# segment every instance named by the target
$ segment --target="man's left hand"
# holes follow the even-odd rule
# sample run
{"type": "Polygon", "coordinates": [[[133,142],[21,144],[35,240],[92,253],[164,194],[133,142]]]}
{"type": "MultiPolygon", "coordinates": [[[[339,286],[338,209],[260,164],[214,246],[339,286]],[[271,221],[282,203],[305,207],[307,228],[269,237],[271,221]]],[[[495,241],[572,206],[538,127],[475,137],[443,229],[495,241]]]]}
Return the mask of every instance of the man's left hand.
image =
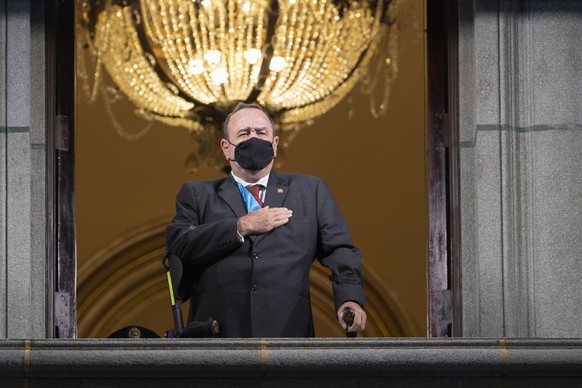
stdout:
{"type": "Polygon", "coordinates": [[[345,331],[346,325],[342,318],[343,313],[344,309],[349,307],[354,311],[355,315],[353,323],[348,329],[349,332],[362,332],[365,328],[367,316],[365,312],[359,304],[355,302],[349,301],[341,305],[337,312],[337,317],[340,324],[345,331]]]}

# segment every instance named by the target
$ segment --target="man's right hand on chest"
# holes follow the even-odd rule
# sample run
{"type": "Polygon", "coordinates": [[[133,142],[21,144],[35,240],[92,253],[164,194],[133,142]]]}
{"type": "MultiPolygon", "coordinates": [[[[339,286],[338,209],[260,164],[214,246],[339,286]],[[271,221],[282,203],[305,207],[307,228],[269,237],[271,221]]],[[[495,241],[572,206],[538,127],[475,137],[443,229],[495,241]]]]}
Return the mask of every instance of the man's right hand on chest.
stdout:
{"type": "Polygon", "coordinates": [[[267,206],[263,208],[247,214],[239,218],[237,222],[237,230],[241,236],[253,235],[266,233],[274,229],[287,223],[292,215],[293,211],[283,207],[279,208],[271,208],[267,206]]]}

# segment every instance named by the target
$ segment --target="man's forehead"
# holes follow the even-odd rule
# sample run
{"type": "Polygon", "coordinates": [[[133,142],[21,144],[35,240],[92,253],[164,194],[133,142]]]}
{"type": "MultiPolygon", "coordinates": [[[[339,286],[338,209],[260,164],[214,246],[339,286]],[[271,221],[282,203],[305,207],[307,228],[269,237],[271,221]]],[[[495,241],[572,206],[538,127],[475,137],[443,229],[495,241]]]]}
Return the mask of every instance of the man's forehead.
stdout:
{"type": "Polygon", "coordinates": [[[269,119],[264,112],[258,109],[254,108],[246,108],[248,109],[243,109],[234,113],[231,117],[229,124],[230,129],[237,130],[245,128],[251,128],[260,127],[270,129],[271,127],[271,123],[269,119]]]}

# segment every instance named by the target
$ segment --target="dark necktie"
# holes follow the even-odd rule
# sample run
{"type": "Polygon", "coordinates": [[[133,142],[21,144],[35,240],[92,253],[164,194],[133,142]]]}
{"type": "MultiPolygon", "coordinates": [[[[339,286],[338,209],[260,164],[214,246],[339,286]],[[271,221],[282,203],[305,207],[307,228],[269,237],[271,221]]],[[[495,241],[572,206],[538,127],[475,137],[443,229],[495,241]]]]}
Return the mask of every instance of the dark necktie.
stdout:
{"type": "Polygon", "coordinates": [[[257,201],[260,206],[263,207],[264,205],[260,197],[260,191],[263,187],[263,185],[257,184],[255,185],[250,185],[246,186],[246,188],[253,196],[257,201]]]}

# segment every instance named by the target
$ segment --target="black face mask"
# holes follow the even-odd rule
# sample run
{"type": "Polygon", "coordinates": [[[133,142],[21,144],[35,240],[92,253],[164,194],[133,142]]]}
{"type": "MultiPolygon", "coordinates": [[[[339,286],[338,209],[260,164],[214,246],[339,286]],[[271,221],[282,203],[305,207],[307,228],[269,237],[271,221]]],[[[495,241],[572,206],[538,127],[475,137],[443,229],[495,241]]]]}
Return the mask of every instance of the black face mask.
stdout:
{"type": "Polygon", "coordinates": [[[231,145],[235,146],[235,161],[244,169],[252,171],[257,171],[266,167],[274,158],[274,152],[272,143],[268,141],[260,139],[256,137],[252,137],[247,140],[243,141],[236,145],[227,140],[231,145]]]}

